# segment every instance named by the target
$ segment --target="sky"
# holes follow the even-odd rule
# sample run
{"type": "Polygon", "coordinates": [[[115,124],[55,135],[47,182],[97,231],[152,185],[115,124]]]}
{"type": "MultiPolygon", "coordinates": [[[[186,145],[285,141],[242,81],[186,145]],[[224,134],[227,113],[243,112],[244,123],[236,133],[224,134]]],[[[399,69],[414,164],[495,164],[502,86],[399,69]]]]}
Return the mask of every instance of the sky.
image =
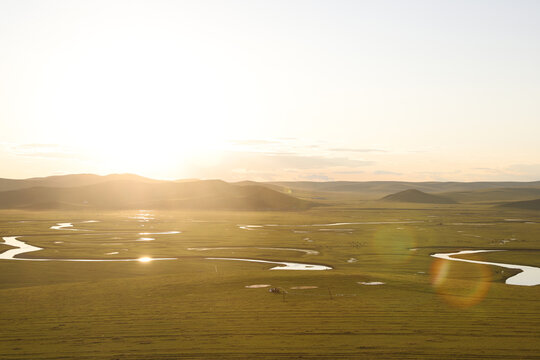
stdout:
{"type": "Polygon", "coordinates": [[[392,0],[282,0],[104,1],[54,0],[0,0],[0,178],[23,178],[74,173],[134,173],[159,179],[218,178],[230,181],[314,180],[489,181],[540,181],[540,2],[535,0],[392,0]]]}

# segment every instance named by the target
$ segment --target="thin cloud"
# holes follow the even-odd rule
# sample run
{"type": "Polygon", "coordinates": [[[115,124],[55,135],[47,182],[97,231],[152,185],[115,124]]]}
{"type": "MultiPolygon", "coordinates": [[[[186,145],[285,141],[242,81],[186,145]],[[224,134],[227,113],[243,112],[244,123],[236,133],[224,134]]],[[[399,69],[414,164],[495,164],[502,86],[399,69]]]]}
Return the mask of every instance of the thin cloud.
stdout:
{"type": "Polygon", "coordinates": [[[364,148],[331,148],[330,151],[341,152],[355,152],[360,153],[379,152],[388,152],[385,150],[380,149],[364,148]]]}
{"type": "MultiPolygon", "coordinates": [[[[204,166],[194,163],[191,170],[195,177],[208,178],[239,178],[243,176],[244,178],[259,179],[291,178],[300,179],[304,176],[310,176],[314,175],[331,177],[333,171],[359,170],[358,168],[371,165],[375,162],[350,159],[343,157],[330,157],[295,154],[273,153],[243,152],[228,152],[221,154],[221,159],[212,165],[204,166]]],[[[323,180],[319,176],[318,180],[323,180]]]]}
{"type": "Polygon", "coordinates": [[[373,172],[375,173],[373,174],[382,175],[392,175],[399,176],[403,175],[402,173],[394,172],[392,171],[378,170],[373,172]]]}
{"type": "Polygon", "coordinates": [[[308,174],[301,176],[301,178],[306,180],[313,181],[333,181],[333,178],[323,174],[308,174]]]}
{"type": "Polygon", "coordinates": [[[294,169],[315,169],[331,167],[338,167],[342,166],[351,167],[356,167],[372,165],[373,161],[356,160],[340,157],[333,157],[311,156],[287,154],[277,154],[263,154],[257,158],[261,165],[276,166],[277,168],[294,169]]]}
{"type": "Polygon", "coordinates": [[[482,167],[475,167],[477,168],[473,168],[473,170],[477,170],[485,173],[496,174],[506,174],[505,172],[498,169],[482,167]]]}
{"type": "Polygon", "coordinates": [[[453,171],[445,171],[447,172],[439,171],[441,172],[435,171],[427,171],[413,173],[426,180],[437,181],[454,181],[457,175],[462,174],[461,170],[457,170],[453,171]]]}
{"type": "Polygon", "coordinates": [[[540,175],[540,164],[512,164],[514,165],[510,165],[507,169],[511,171],[515,171],[517,172],[533,174],[540,175]]]}
{"type": "Polygon", "coordinates": [[[80,158],[80,155],[66,149],[60,145],[56,144],[47,144],[32,143],[28,144],[12,144],[8,146],[8,151],[15,156],[38,158],[67,159],[70,158],[80,158]]]}
{"type": "Polygon", "coordinates": [[[337,171],[333,172],[334,174],[349,175],[364,174],[365,172],[366,171],[358,170],[351,170],[349,171],[337,171]]]}
{"type": "Polygon", "coordinates": [[[229,141],[233,144],[238,145],[252,146],[257,145],[264,145],[277,144],[280,142],[278,141],[272,140],[252,139],[247,139],[245,140],[233,140],[229,141]]]}
{"type": "Polygon", "coordinates": [[[29,144],[22,144],[14,145],[15,148],[23,150],[27,150],[46,149],[56,149],[60,148],[60,145],[56,144],[46,144],[33,143],[29,144]]]}

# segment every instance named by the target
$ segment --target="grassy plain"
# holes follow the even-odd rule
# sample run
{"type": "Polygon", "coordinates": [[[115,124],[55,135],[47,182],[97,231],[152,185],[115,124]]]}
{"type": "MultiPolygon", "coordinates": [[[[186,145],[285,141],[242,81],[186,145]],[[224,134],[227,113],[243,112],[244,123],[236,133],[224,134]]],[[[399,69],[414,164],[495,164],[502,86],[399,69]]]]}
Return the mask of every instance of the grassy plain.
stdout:
{"type": "MultiPolygon", "coordinates": [[[[503,209],[476,205],[417,205],[413,206],[360,202],[344,206],[328,206],[300,212],[151,212],[153,219],[137,219],[137,211],[97,213],[87,212],[42,212],[0,211],[0,236],[15,236],[44,250],[20,255],[29,258],[84,258],[99,259],[151,257],[178,257],[173,261],[133,262],[44,262],[0,260],[0,359],[410,359],[539,359],[540,347],[540,287],[507,286],[503,281],[515,271],[495,267],[439,260],[428,256],[432,253],[468,249],[503,249],[512,251],[481,254],[484,260],[540,266],[540,213],[532,211],[503,209]],[[204,259],[209,256],[276,260],[328,265],[335,269],[327,271],[269,271],[271,264],[204,259]],[[254,247],[275,247],[318,250],[318,256],[295,251],[258,249],[254,247]],[[245,288],[254,284],[267,284],[287,290],[285,295],[269,293],[268,288],[245,288]],[[78,231],[49,229],[58,222],[73,222],[78,231]],[[189,247],[236,247],[195,252],[189,247]],[[181,234],[138,235],[145,232],[176,231],[181,234]],[[244,230],[237,225],[277,225],[244,230]],[[384,282],[384,285],[362,285],[358,282],[384,282]],[[365,224],[325,225],[345,222],[361,222],[365,224]],[[290,289],[299,286],[318,286],[313,289],[290,289]],[[142,237],[152,237],[154,241],[136,241],[142,237]],[[81,223],[86,220],[100,220],[94,223],[81,223]]],[[[0,244],[0,252],[11,248],[0,244]]]]}

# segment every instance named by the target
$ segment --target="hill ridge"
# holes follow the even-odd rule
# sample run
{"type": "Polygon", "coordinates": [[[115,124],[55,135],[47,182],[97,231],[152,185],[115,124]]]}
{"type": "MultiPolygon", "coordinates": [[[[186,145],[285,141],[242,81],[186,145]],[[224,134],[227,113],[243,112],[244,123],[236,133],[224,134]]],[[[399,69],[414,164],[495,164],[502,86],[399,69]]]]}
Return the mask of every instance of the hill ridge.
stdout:
{"type": "Polygon", "coordinates": [[[499,205],[499,207],[513,208],[531,210],[540,210],[540,198],[538,199],[529,200],[521,201],[509,202],[499,205]]]}
{"type": "Polygon", "coordinates": [[[221,210],[302,210],[312,207],[314,203],[293,197],[262,186],[253,185],[245,186],[238,186],[219,180],[204,180],[189,182],[149,182],[137,180],[112,180],[95,184],[73,187],[55,187],[37,186],[0,192],[0,208],[9,209],[59,209],[63,208],[100,209],[138,209],[142,208],[163,209],[198,209],[221,210]]]}
{"type": "Polygon", "coordinates": [[[379,200],[384,201],[405,202],[416,203],[420,203],[443,204],[453,204],[457,203],[454,200],[438,195],[429,194],[416,189],[409,189],[392,194],[388,195],[379,200]]]}

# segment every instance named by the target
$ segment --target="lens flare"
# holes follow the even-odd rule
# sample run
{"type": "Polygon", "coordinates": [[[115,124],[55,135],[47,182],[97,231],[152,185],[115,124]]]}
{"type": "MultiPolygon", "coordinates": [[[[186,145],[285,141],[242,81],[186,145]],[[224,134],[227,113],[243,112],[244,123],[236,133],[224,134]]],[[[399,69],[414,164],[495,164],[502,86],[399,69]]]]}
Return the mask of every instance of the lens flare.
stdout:
{"type": "Polygon", "coordinates": [[[475,305],[481,302],[485,297],[489,290],[492,279],[492,273],[490,267],[482,264],[458,263],[443,259],[435,259],[432,264],[430,269],[431,283],[437,294],[448,304],[453,307],[462,308],[467,308],[475,305]]]}
{"type": "Polygon", "coordinates": [[[143,263],[147,263],[153,260],[152,258],[148,257],[142,257],[138,258],[138,261],[143,263]]]}

